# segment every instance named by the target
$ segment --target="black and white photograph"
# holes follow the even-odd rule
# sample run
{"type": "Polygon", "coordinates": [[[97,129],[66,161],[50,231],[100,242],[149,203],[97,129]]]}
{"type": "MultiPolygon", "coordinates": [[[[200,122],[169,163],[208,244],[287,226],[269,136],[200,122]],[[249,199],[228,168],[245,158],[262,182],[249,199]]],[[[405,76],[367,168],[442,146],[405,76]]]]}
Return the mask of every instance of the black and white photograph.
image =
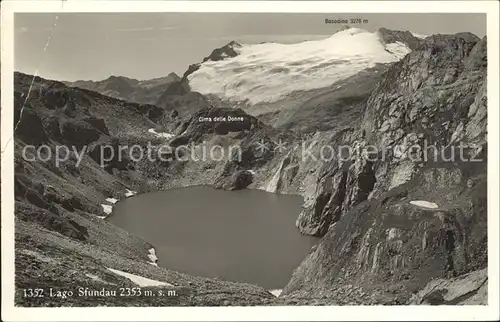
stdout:
{"type": "MultiPolygon", "coordinates": [[[[292,309],[332,308],[326,316],[335,319],[335,307],[386,307],[386,319],[406,319],[389,312],[396,305],[411,308],[467,307],[492,320],[498,319],[498,89],[498,52],[498,30],[491,36],[492,26],[498,27],[498,2],[480,1],[476,11],[459,10],[459,2],[447,1],[450,12],[331,10],[331,3],[310,12],[287,11],[284,2],[254,2],[255,10],[224,10],[224,1],[205,3],[207,10],[171,9],[131,12],[126,1],[101,1],[114,10],[77,10],[74,1],[58,1],[41,10],[6,1],[8,16],[2,2],[2,283],[11,285],[10,293],[2,290],[12,308],[123,308],[230,307],[292,309]],[[497,8],[494,17],[487,11],[497,8]]],[[[67,313],[66,320],[82,319],[86,316],[67,313]]],[[[29,320],[45,319],[32,314],[29,320]]],[[[251,318],[242,314],[235,320],[251,318]]]]}

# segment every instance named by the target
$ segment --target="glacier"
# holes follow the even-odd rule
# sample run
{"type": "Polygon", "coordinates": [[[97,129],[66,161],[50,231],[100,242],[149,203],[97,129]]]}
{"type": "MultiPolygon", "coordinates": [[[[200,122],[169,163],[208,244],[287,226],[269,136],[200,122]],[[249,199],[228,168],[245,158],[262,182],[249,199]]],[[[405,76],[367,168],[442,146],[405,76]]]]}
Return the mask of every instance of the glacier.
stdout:
{"type": "Polygon", "coordinates": [[[277,101],[296,91],[310,90],[329,86],[339,81],[347,78],[367,68],[373,67],[379,63],[390,63],[399,60],[411,51],[406,45],[400,42],[386,44],[382,41],[377,32],[370,32],[356,28],[351,28],[336,33],[326,39],[308,41],[292,44],[266,43],[256,44],[245,44],[232,48],[239,54],[235,57],[215,61],[207,60],[201,64],[200,68],[188,76],[189,83],[192,89],[203,94],[212,94],[224,99],[235,102],[244,102],[250,105],[277,101]]]}

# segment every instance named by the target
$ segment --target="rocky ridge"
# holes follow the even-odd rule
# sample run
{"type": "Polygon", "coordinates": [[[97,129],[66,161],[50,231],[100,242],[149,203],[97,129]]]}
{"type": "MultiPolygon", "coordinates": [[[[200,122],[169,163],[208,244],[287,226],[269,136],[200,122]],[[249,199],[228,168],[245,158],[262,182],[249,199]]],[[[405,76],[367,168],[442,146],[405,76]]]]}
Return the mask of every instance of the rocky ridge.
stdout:
{"type": "Polygon", "coordinates": [[[162,77],[149,80],[139,80],[121,76],[111,76],[105,80],[97,81],[88,81],[80,80],[72,82],[64,82],[64,84],[70,87],[75,87],[84,89],[94,91],[107,96],[128,101],[149,104],[155,104],[161,94],[165,89],[166,86],[181,79],[176,73],[171,73],[165,77],[162,77]]]}

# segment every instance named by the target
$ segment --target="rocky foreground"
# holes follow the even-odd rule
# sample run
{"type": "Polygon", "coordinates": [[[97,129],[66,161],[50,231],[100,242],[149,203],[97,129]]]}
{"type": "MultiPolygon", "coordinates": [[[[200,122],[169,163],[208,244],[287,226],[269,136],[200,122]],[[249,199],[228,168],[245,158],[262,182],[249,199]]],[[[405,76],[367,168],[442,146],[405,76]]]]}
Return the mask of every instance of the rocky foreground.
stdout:
{"type": "MultiPolygon", "coordinates": [[[[369,304],[487,304],[487,173],[486,38],[481,39],[471,34],[435,35],[419,41],[404,33],[386,32],[385,42],[404,41],[413,50],[398,62],[376,66],[343,81],[342,85],[299,93],[290,108],[282,112],[272,108],[265,112],[242,105],[235,109],[227,102],[191,91],[186,77],[172,81],[158,98],[157,105],[133,103],[37,77],[30,92],[32,76],[15,73],[16,304],[24,306],[124,306],[318,305],[369,304]],[[106,222],[112,202],[137,193],[201,184],[230,190],[247,188],[303,195],[305,202],[296,224],[301,233],[322,237],[319,243],[296,270],[279,298],[258,286],[190,276],[153,265],[149,251],[154,246],[106,222]],[[120,159],[102,154],[101,146],[146,146],[151,142],[154,150],[165,144],[173,148],[190,144],[192,153],[201,143],[242,147],[242,159],[229,155],[222,160],[134,160],[130,157],[120,159]],[[169,284],[150,288],[157,294],[160,289],[175,289],[175,296],[75,296],[64,298],[27,296],[24,290],[31,288],[78,291],[80,287],[94,289],[138,286],[132,280],[116,274],[110,268],[169,284]],[[332,147],[377,147],[370,159],[356,154],[347,159],[326,161],[318,157],[324,145],[332,147]],[[409,147],[426,143],[446,148],[445,154],[428,161],[409,147]],[[26,145],[49,146],[41,152],[48,160],[27,161],[22,152],[26,145]],[[58,166],[55,158],[56,146],[75,147],[58,166]],[[459,143],[466,145],[465,159],[449,161],[459,143]],[[243,121],[231,122],[199,122],[204,118],[231,117],[243,121]],[[399,149],[382,158],[379,153],[396,144],[399,149]],[[310,157],[304,158],[301,149],[302,144],[310,148],[310,157]],[[433,206],[423,206],[413,201],[423,201],[433,206]]],[[[230,46],[218,49],[204,60],[233,58],[230,46]]]]}

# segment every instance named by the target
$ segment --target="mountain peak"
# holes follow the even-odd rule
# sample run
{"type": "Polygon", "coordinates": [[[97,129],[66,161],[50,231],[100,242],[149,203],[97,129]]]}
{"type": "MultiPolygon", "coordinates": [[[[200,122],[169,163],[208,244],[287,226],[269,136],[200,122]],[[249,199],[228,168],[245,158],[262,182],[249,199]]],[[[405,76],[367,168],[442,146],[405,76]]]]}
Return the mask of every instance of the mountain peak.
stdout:
{"type": "Polygon", "coordinates": [[[225,46],[232,48],[236,47],[237,48],[241,47],[242,45],[236,41],[232,40],[234,41],[229,42],[229,43],[223,47],[227,47],[225,46]]]}
{"type": "Polygon", "coordinates": [[[211,54],[203,59],[203,62],[208,61],[218,61],[222,60],[226,58],[230,58],[234,57],[238,55],[238,52],[235,51],[234,48],[240,48],[243,46],[234,40],[219,48],[214,49],[211,54]]]}
{"type": "Polygon", "coordinates": [[[365,32],[369,32],[369,31],[359,28],[348,25],[345,25],[333,33],[333,35],[340,33],[346,33],[353,34],[365,32]]]}
{"type": "Polygon", "coordinates": [[[123,76],[110,75],[107,79],[104,80],[111,81],[127,81],[136,80],[134,79],[123,76]]]}
{"type": "Polygon", "coordinates": [[[177,81],[181,79],[181,77],[174,72],[172,72],[168,74],[167,77],[169,79],[175,80],[177,81]]]}
{"type": "Polygon", "coordinates": [[[404,44],[413,51],[423,43],[423,39],[417,37],[412,33],[410,31],[394,30],[389,29],[385,28],[379,28],[377,33],[384,44],[389,44],[399,42],[404,44]]]}

